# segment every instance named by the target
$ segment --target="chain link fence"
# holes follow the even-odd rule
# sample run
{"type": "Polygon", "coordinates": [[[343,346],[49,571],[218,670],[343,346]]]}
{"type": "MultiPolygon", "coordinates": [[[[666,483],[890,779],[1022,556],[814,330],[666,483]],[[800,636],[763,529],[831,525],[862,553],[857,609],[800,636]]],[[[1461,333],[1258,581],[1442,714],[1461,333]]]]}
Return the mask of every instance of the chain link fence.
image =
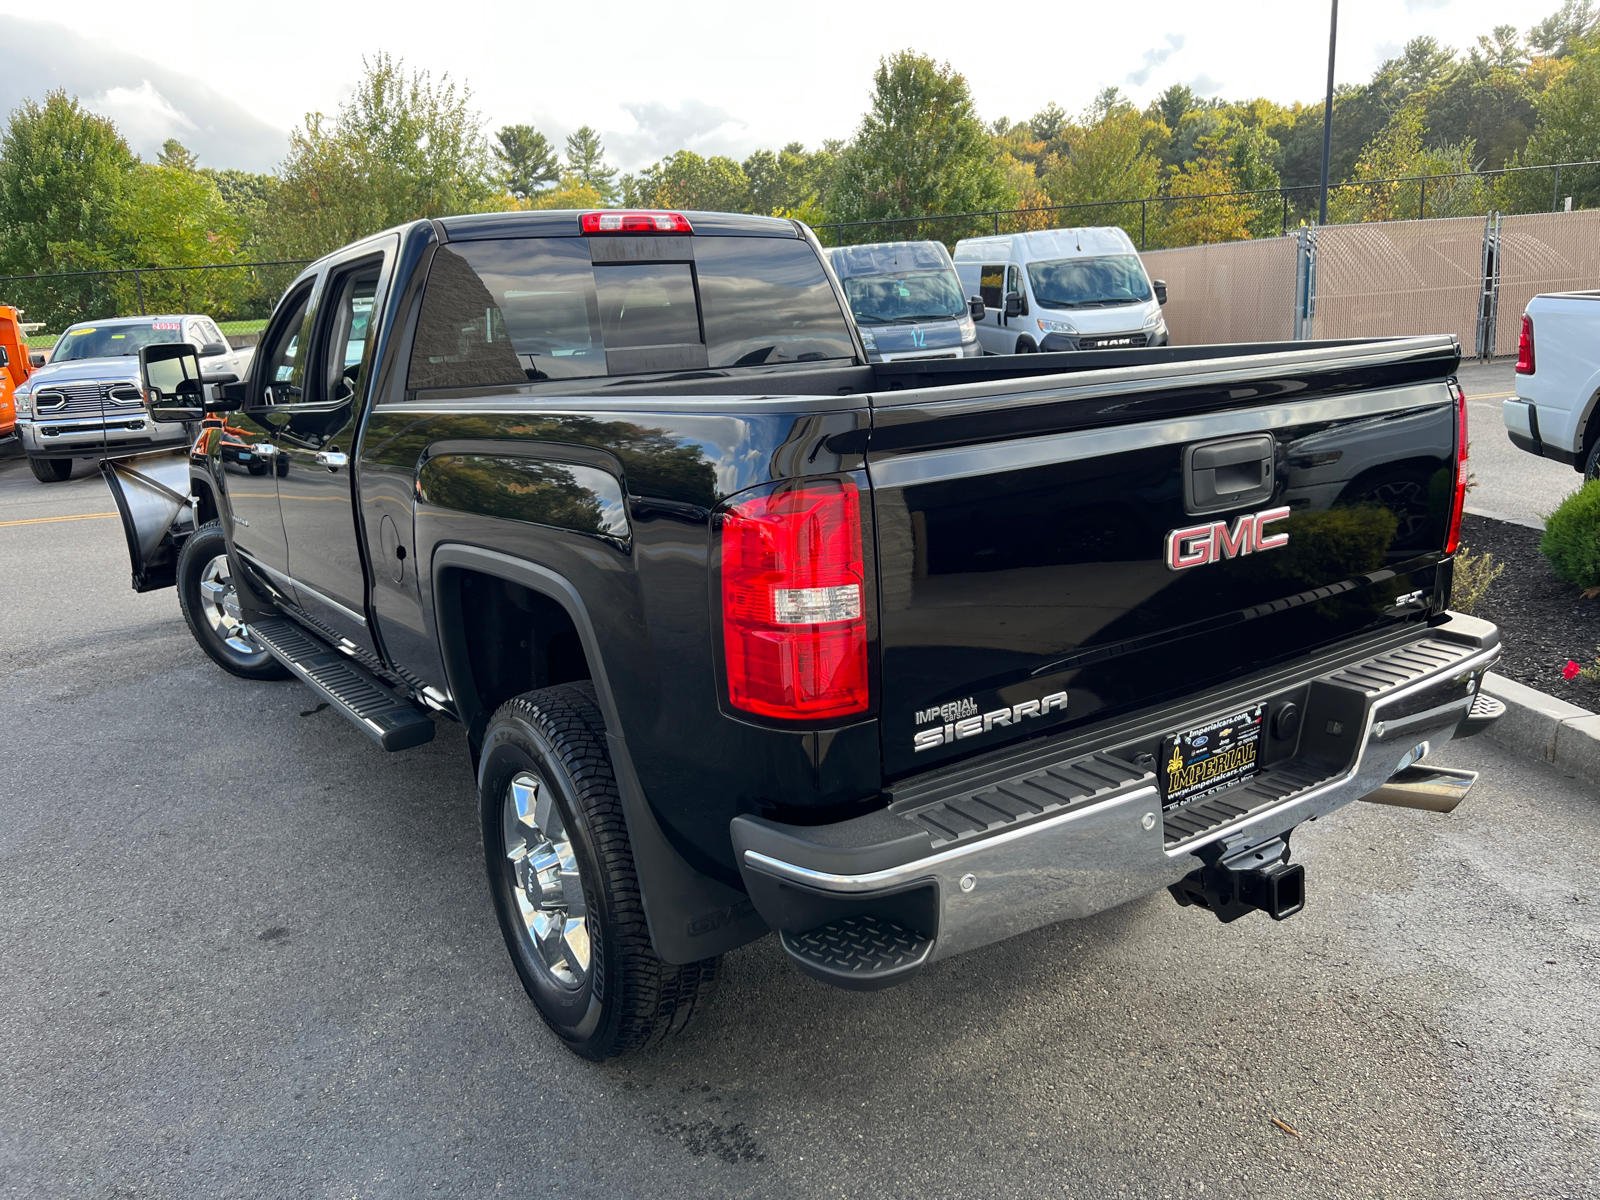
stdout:
{"type": "Polygon", "coordinates": [[[1485,222],[1480,216],[1360,225],[1329,225],[1316,231],[1315,334],[1321,338],[1357,338],[1429,333],[1454,333],[1468,353],[1476,344],[1482,278],[1485,222]]]}
{"type": "MultiPolygon", "coordinates": [[[[1197,229],[1233,231],[1241,238],[1270,238],[1315,222],[1321,189],[1313,184],[1268,189],[1154,197],[1017,209],[820,224],[813,228],[824,245],[833,246],[904,240],[937,240],[952,248],[957,240],[1074,225],[1123,227],[1141,251],[1191,246],[1197,229]]],[[[1330,224],[1351,224],[1485,215],[1495,211],[1518,214],[1562,211],[1569,198],[1577,209],[1600,205],[1600,161],[1594,160],[1541,166],[1347,182],[1329,187],[1330,224]]]]}
{"type": "Polygon", "coordinates": [[[1174,344],[1213,344],[1258,341],[1287,341],[1294,337],[1297,242],[1292,236],[1260,240],[1150,251],[1140,255],[1151,278],[1165,281],[1169,297],[1163,311],[1174,344]]]}
{"type": "Polygon", "coordinates": [[[1600,209],[1580,212],[1504,216],[1497,227],[1497,279],[1490,281],[1497,291],[1494,345],[1496,355],[1515,354],[1522,313],[1532,296],[1544,292],[1600,289],[1600,209]]]}

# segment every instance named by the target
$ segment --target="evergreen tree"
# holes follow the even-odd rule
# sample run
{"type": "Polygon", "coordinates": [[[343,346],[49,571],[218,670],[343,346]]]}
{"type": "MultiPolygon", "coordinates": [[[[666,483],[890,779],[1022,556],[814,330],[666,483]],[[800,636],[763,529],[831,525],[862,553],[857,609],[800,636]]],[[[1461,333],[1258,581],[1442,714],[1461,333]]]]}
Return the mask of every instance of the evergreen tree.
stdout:
{"type": "Polygon", "coordinates": [[[527,123],[503,126],[496,133],[492,150],[500,169],[498,180],[511,195],[523,200],[560,179],[559,164],[546,136],[527,123]]]}
{"type": "Polygon", "coordinates": [[[603,197],[607,204],[615,203],[617,194],[616,169],[607,167],[604,160],[604,146],[598,132],[588,125],[583,125],[566,139],[566,152],[567,172],[589,188],[603,197]]]}

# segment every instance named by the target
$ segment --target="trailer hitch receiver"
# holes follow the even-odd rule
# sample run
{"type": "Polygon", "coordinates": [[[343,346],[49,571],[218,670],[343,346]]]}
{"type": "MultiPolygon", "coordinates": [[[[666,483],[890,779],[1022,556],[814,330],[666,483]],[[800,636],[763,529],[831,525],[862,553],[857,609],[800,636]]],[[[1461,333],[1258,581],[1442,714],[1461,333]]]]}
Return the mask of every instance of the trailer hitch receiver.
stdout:
{"type": "Polygon", "coordinates": [[[1168,888],[1179,904],[1207,909],[1225,924],[1256,910],[1266,911],[1274,920],[1283,920],[1304,908],[1304,867],[1290,862],[1287,835],[1245,846],[1221,846],[1215,859],[1168,888]]]}

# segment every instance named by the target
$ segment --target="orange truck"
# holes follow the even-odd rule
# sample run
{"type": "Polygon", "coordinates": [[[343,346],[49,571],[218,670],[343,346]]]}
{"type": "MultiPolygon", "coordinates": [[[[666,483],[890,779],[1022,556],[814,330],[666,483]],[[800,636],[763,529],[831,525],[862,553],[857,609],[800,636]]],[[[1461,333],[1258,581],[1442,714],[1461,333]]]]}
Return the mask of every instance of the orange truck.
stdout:
{"type": "Polygon", "coordinates": [[[11,306],[0,305],[0,444],[13,437],[16,429],[15,389],[27,379],[33,367],[21,319],[22,311],[11,306]]]}

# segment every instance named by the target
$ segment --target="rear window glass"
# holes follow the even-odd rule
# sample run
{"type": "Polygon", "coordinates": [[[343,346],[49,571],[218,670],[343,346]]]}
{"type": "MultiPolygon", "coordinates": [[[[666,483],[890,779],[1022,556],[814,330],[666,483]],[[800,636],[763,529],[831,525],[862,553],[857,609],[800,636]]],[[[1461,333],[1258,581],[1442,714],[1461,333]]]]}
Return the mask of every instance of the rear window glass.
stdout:
{"type": "Polygon", "coordinates": [[[440,247],[431,266],[411,358],[408,386],[413,389],[477,387],[608,375],[619,375],[692,366],[733,367],[850,359],[855,353],[849,329],[816,255],[807,244],[776,239],[698,237],[693,240],[694,262],[590,263],[587,238],[541,238],[467,242],[440,247]]]}

